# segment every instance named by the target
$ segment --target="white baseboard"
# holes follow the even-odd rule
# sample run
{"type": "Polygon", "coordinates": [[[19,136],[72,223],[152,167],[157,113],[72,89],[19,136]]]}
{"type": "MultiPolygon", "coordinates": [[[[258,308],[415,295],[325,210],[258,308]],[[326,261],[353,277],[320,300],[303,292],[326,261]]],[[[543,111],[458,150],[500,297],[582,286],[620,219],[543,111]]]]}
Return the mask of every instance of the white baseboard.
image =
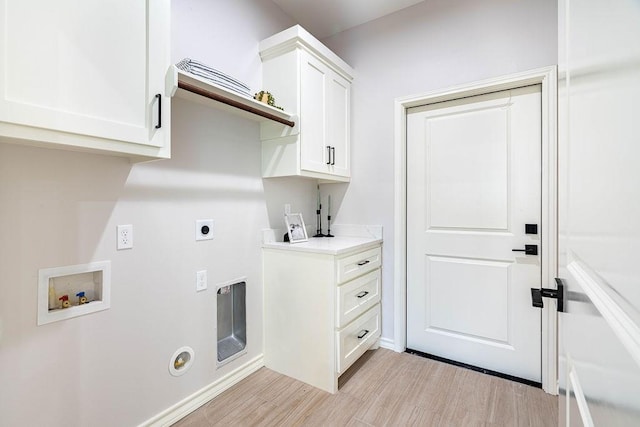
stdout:
{"type": "Polygon", "coordinates": [[[395,343],[394,340],[388,338],[382,337],[379,339],[380,347],[394,351],[397,351],[395,347],[395,343]]]}
{"type": "Polygon", "coordinates": [[[186,416],[211,400],[240,381],[264,366],[264,358],[262,354],[231,372],[196,392],[150,419],[140,424],[138,427],[161,427],[169,426],[186,416]]]}

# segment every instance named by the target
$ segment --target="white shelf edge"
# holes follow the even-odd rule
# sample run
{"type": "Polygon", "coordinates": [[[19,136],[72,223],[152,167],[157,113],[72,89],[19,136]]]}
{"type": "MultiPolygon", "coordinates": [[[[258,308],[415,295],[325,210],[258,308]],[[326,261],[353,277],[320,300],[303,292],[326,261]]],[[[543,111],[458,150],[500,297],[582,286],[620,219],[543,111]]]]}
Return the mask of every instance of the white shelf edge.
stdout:
{"type": "MultiPolygon", "coordinates": [[[[211,107],[235,113],[259,122],[270,121],[278,122],[282,121],[293,122],[297,127],[297,121],[295,116],[285,111],[273,107],[248,97],[238,94],[199,77],[183,71],[172,65],[167,74],[167,93],[177,97],[201,103],[211,107]],[[211,97],[198,92],[200,91],[208,93],[211,97]],[[220,100],[215,98],[222,98],[229,101],[220,100]],[[195,87],[196,93],[191,89],[195,87]],[[188,88],[180,86],[190,86],[188,88]]],[[[282,122],[283,126],[288,125],[282,122]]]]}

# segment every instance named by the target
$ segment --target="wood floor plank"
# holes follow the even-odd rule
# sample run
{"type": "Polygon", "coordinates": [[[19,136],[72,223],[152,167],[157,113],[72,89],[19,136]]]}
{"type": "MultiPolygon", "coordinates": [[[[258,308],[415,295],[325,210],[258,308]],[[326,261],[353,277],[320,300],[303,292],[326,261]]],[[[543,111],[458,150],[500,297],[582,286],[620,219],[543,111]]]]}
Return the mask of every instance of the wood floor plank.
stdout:
{"type": "Polygon", "coordinates": [[[557,425],[558,399],[532,387],[410,354],[380,349],[370,351],[341,377],[339,393],[331,394],[265,368],[259,370],[174,425],[180,427],[242,426],[352,426],[356,427],[403,426],[519,426],[544,427],[557,425]]]}

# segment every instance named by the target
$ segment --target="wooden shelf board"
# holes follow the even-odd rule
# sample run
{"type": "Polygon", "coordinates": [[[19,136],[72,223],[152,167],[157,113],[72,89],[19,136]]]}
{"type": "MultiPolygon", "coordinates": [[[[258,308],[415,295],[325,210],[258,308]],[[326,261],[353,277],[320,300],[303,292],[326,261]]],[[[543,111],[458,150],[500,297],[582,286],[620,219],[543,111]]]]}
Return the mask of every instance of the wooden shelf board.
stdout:
{"type": "Polygon", "coordinates": [[[232,112],[238,113],[247,118],[261,122],[268,120],[274,121],[290,127],[294,127],[293,115],[253,99],[234,92],[194,75],[180,70],[173,66],[177,79],[177,88],[175,96],[204,104],[212,107],[221,109],[232,112]]]}

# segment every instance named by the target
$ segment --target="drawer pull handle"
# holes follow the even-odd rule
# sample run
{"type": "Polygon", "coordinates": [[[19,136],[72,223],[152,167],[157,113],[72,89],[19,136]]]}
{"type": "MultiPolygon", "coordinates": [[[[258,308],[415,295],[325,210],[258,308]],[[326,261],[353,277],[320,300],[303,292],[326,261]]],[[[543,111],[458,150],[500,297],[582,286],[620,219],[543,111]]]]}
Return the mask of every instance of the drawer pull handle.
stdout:
{"type": "Polygon", "coordinates": [[[363,291],[359,293],[355,296],[358,298],[362,298],[369,294],[369,292],[367,291],[363,291]]]}
{"type": "Polygon", "coordinates": [[[360,334],[356,337],[359,339],[361,339],[365,337],[370,331],[365,329],[366,330],[361,331],[360,334]]]}
{"type": "Polygon", "coordinates": [[[367,264],[371,261],[369,260],[364,260],[357,263],[358,266],[362,266],[367,264]]]}

